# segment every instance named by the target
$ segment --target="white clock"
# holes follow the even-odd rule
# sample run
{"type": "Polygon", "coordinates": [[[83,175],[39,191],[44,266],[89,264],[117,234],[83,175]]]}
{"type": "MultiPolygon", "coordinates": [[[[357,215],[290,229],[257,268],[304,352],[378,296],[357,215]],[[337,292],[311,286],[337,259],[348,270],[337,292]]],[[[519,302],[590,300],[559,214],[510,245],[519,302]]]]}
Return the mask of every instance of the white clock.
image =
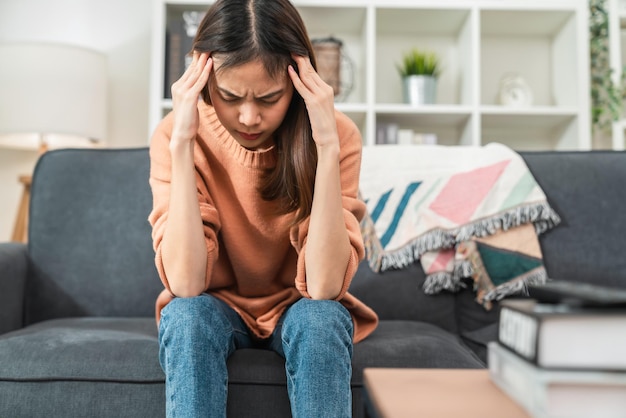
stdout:
{"type": "Polygon", "coordinates": [[[528,84],[524,79],[524,78],[517,74],[506,74],[501,80],[499,86],[499,101],[501,105],[513,107],[524,107],[531,106],[533,101],[533,94],[528,84]]]}

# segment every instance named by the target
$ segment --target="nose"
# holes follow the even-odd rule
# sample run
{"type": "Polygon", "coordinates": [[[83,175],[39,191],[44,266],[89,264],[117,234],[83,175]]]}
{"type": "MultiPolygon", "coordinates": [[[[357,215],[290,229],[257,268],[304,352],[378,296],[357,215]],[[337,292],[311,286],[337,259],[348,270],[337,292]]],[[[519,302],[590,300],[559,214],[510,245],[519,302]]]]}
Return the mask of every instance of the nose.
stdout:
{"type": "Polygon", "coordinates": [[[251,102],[246,102],[241,105],[239,109],[239,121],[242,125],[249,126],[254,126],[259,124],[261,120],[261,115],[259,110],[255,103],[251,102]]]}

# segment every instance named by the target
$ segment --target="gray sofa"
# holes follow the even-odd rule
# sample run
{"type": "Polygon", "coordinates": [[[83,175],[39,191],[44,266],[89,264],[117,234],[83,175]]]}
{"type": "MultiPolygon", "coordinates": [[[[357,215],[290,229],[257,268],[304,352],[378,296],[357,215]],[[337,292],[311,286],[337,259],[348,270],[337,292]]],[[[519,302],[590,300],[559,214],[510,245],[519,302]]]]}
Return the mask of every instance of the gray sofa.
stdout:
{"type": "MultiPolygon", "coordinates": [[[[45,153],[36,166],[32,188],[28,245],[0,243],[0,417],[156,417],[164,415],[164,377],[158,362],[157,330],[154,319],[154,300],[162,287],[155,271],[147,216],[152,206],[148,181],[149,164],[147,148],[115,150],[62,150],[45,153]]],[[[426,297],[421,289],[424,276],[419,265],[375,275],[363,261],[350,291],[371,306],[381,317],[380,327],[368,338],[354,347],[353,400],[355,417],[363,416],[362,371],[364,367],[484,368],[486,342],[495,338],[498,308],[486,313],[473,299],[472,290],[426,297]]],[[[522,154],[552,204],[564,221],[561,225],[541,237],[546,266],[551,277],[575,281],[589,281],[626,288],[626,258],[621,247],[626,243],[625,187],[626,179],[626,152],[539,152],[522,154]]],[[[285,417],[290,415],[282,359],[271,351],[238,350],[229,361],[229,417],[285,417]]]]}

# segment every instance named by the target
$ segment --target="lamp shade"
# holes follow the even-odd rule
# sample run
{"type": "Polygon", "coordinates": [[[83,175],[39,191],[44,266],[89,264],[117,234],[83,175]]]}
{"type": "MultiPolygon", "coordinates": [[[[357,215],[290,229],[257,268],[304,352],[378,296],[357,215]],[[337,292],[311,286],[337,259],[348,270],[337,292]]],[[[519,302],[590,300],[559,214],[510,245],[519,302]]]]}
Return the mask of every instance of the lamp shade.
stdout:
{"type": "Polygon", "coordinates": [[[30,148],[30,143],[38,138],[53,137],[57,146],[62,145],[63,138],[72,139],[68,146],[75,146],[78,137],[91,142],[103,141],[106,137],[107,73],[106,57],[102,53],[84,48],[67,45],[39,43],[0,43],[0,145],[30,148]]]}

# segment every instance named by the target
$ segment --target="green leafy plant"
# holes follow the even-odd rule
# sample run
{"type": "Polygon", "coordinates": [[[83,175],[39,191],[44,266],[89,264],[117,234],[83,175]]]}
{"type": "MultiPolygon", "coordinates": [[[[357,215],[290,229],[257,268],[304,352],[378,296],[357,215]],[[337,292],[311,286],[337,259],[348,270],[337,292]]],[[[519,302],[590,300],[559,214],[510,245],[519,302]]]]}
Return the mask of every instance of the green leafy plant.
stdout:
{"type": "Polygon", "coordinates": [[[436,77],[440,74],[440,62],[438,57],[435,53],[426,51],[421,51],[417,49],[414,49],[404,55],[400,65],[397,65],[397,69],[402,77],[406,77],[412,75],[428,75],[436,77]]]}
{"type": "Polygon", "coordinates": [[[613,82],[609,56],[609,18],[606,0],[589,0],[589,28],[590,50],[591,115],[593,131],[598,132],[609,130],[611,126],[611,122],[620,118],[622,114],[622,105],[623,96],[626,91],[623,87],[625,75],[621,74],[621,82],[618,86],[613,82]]]}

